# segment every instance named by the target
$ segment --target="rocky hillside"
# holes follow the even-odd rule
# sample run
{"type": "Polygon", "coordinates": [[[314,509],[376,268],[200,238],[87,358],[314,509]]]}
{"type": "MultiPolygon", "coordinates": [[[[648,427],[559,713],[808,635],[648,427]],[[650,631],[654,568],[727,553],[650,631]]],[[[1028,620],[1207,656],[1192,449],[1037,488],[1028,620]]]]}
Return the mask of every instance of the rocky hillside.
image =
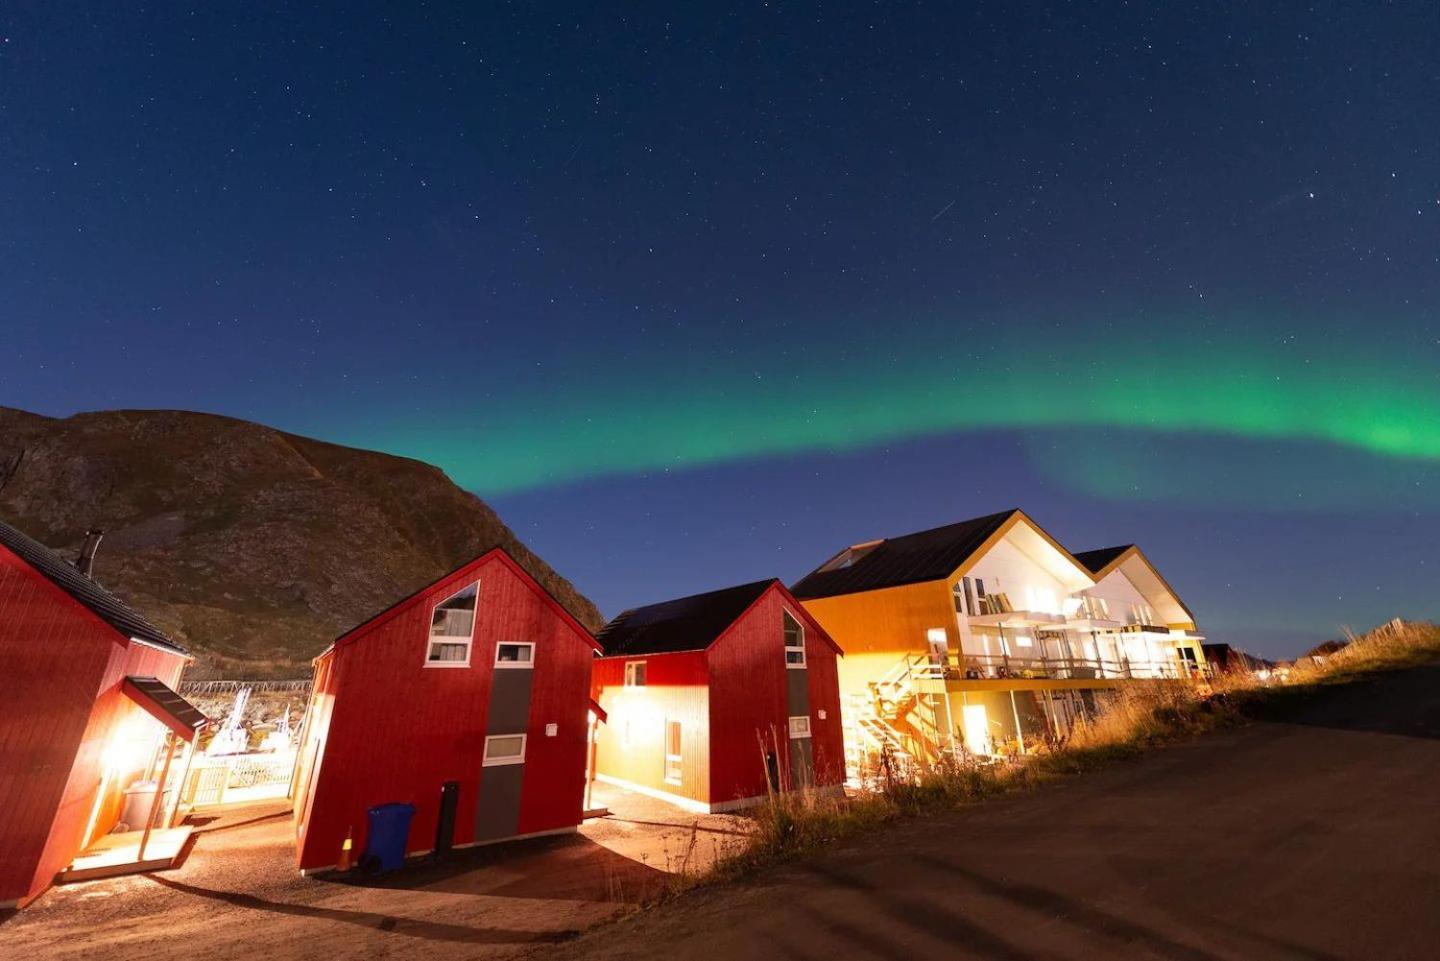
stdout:
{"type": "Polygon", "coordinates": [[[339,633],[484,551],[502,545],[583,623],[595,629],[603,622],[595,606],[521,543],[485,502],[455,486],[440,469],[420,462],[316,441],[240,420],[184,411],[111,411],[54,419],[0,406],[0,518],[62,552],[75,552],[89,526],[107,531],[95,563],[95,577],[201,656],[193,675],[294,673],[339,633]]]}

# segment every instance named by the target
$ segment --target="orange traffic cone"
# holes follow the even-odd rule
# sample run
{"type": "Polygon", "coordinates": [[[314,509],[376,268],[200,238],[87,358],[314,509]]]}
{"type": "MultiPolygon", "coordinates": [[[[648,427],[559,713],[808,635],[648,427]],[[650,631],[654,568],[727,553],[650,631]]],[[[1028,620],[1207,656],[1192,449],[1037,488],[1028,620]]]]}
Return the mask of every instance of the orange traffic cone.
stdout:
{"type": "Polygon", "coordinates": [[[342,845],[340,856],[337,867],[340,872],[350,871],[352,864],[353,827],[347,833],[347,835],[342,845]]]}

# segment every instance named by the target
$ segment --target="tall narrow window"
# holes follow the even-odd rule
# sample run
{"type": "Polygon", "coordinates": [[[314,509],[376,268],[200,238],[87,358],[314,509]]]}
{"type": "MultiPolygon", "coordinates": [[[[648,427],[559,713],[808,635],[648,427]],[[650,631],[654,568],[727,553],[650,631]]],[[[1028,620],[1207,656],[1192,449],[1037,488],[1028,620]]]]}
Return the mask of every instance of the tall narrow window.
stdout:
{"type": "Polygon", "coordinates": [[[433,611],[426,662],[427,666],[448,667],[468,667],[474,631],[479,582],[468,585],[437,604],[433,611]]]}
{"type": "Polygon", "coordinates": [[[802,668],[806,667],[804,628],[788,611],[782,611],[786,668],[802,668]]]}
{"type": "Polygon", "coordinates": [[[667,721],[665,729],[665,756],[664,779],[667,783],[680,784],[682,779],[682,729],[680,721],[667,721]]]}

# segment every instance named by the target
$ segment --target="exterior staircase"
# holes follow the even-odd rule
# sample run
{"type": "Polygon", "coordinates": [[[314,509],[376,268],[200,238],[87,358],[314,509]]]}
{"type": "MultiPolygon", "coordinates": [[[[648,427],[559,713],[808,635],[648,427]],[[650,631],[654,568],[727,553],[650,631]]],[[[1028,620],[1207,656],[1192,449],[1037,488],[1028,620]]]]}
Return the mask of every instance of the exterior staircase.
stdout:
{"type": "Polygon", "coordinates": [[[955,742],[948,720],[948,705],[945,698],[945,668],[934,664],[927,655],[906,655],[878,680],[870,683],[868,694],[850,694],[842,707],[846,748],[847,777],[854,783],[863,783],[877,777],[885,761],[905,774],[953,750],[955,742]]]}

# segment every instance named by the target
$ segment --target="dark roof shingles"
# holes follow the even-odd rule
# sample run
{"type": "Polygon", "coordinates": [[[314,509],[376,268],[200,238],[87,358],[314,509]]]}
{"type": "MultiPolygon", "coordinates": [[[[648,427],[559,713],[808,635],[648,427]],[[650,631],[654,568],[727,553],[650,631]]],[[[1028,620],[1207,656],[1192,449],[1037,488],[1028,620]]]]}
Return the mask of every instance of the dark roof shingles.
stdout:
{"type": "Polygon", "coordinates": [[[850,566],[827,571],[817,569],[796,583],[790,590],[799,599],[822,598],[943,579],[961,567],[980,546],[1018,512],[1013,509],[925,531],[885,539],[850,566]]]}
{"type": "Polygon", "coordinates": [[[127,638],[136,638],[184,654],[188,653],[136,611],[77,569],[53,550],[41,544],[10,525],[0,522],[0,545],[7,549],[127,638]]]}
{"type": "Polygon", "coordinates": [[[1083,566],[1093,574],[1097,573],[1134,545],[1123,545],[1096,549],[1077,553],[1073,555],[1083,566]]]}
{"type": "Polygon", "coordinates": [[[641,655],[703,650],[713,642],[776,581],[770,579],[667,601],[625,611],[612,620],[598,633],[597,638],[605,655],[641,655]]]}

